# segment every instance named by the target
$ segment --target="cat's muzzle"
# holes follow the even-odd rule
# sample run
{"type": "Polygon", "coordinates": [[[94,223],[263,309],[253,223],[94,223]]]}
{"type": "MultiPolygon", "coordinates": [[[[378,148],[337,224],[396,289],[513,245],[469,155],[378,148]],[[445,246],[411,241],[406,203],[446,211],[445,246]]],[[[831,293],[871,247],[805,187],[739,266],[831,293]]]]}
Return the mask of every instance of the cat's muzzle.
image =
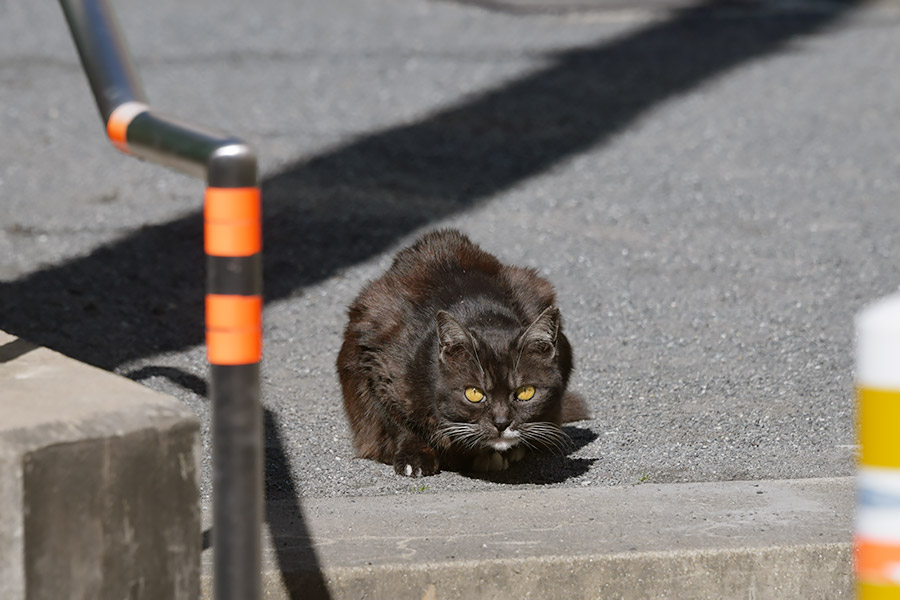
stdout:
{"type": "Polygon", "coordinates": [[[498,437],[485,441],[485,445],[498,452],[504,452],[517,445],[520,440],[520,436],[519,431],[507,428],[502,431],[498,437]]]}

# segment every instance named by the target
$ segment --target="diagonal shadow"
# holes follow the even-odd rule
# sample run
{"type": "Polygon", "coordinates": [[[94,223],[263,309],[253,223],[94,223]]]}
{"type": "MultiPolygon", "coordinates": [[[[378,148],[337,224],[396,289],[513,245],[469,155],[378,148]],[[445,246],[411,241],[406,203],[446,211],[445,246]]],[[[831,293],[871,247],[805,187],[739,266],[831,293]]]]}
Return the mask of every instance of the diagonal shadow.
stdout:
{"type": "MultiPolygon", "coordinates": [[[[750,60],[782,50],[794,38],[821,30],[858,4],[850,0],[807,13],[736,19],[708,18],[715,1],[676,14],[671,20],[651,25],[629,37],[565,51],[551,57],[547,66],[410,124],[388,128],[275,173],[264,180],[265,296],[268,301],[286,296],[385,250],[401,237],[427,224],[471,208],[512,186],[606,140],[654,106],[750,60]]],[[[141,229],[83,256],[0,285],[0,329],[109,370],[135,358],[202,344],[203,264],[200,211],[188,216],[141,229]]]]}
{"type": "Polygon", "coordinates": [[[290,599],[329,600],[330,594],[315,551],[312,538],[305,523],[300,504],[300,491],[293,476],[275,416],[270,410],[264,408],[265,456],[265,516],[283,585],[290,599]]]}
{"type": "MultiPolygon", "coordinates": [[[[264,512],[283,585],[290,599],[328,600],[330,596],[300,505],[300,493],[289,464],[275,415],[269,410],[264,408],[264,437],[265,441],[264,470],[265,503],[264,512]]],[[[164,377],[202,397],[207,397],[208,387],[205,380],[175,367],[144,367],[125,374],[130,378],[138,381],[153,377],[164,377]]],[[[214,546],[214,536],[212,530],[205,530],[202,537],[202,549],[206,550],[214,546]]]]}

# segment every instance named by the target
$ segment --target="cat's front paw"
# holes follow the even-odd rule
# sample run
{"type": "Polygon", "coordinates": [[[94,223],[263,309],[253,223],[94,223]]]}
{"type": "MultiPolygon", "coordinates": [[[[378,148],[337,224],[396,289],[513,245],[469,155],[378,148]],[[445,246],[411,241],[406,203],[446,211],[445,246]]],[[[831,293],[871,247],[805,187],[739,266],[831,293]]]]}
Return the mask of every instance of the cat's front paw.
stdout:
{"type": "Polygon", "coordinates": [[[473,461],[472,467],[473,471],[480,472],[487,472],[502,471],[507,469],[509,465],[508,459],[498,452],[492,452],[477,456],[473,461]]]}
{"type": "Polygon", "coordinates": [[[526,454],[526,450],[523,446],[519,445],[509,450],[506,454],[507,459],[510,464],[517,462],[523,459],[526,454]]]}
{"type": "Polygon", "coordinates": [[[440,467],[438,459],[434,451],[429,448],[425,448],[421,450],[410,452],[398,451],[394,457],[393,466],[396,473],[403,476],[410,477],[429,476],[437,473],[440,467]]]}

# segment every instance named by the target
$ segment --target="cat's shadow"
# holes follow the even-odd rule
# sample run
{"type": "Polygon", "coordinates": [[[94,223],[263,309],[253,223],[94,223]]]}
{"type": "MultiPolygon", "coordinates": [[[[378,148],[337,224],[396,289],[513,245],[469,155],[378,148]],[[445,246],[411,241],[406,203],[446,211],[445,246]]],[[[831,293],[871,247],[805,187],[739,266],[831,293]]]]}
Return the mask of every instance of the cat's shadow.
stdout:
{"type": "Polygon", "coordinates": [[[530,454],[521,461],[512,465],[506,471],[479,473],[481,472],[461,472],[460,475],[469,478],[511,485],[536,484],[557,484],[584,475],[597,460],[596,458],[572,458],[571,455],[591,443],[598,438],[598,434],[589,428],[569,425],[562,428],[572,441],[566,454],[530,454]]]}

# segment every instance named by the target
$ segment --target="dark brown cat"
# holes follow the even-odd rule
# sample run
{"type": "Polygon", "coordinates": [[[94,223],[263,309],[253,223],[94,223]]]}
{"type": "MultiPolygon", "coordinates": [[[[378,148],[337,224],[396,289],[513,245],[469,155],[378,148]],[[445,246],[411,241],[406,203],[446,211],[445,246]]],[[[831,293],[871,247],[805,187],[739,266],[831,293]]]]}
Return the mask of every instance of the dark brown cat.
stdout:
{"type": "Polygon", "coordinates": [[[581,399],[565,393],[572,366],[572,351],[562,329],[552,285],[531,269],[505,266],[456,230],[443,230],[427,234],[398,254],[386,274],[368,284],[348,309],[349,319],[337,366],[357,456],[392,464],[398,474],[411,476],[435,474],[439,469],[488,471],[501,470],[524,456],[526,449],[563,449],[567,439],[559,426],[563,421],[587,418],[581,399]]]}

